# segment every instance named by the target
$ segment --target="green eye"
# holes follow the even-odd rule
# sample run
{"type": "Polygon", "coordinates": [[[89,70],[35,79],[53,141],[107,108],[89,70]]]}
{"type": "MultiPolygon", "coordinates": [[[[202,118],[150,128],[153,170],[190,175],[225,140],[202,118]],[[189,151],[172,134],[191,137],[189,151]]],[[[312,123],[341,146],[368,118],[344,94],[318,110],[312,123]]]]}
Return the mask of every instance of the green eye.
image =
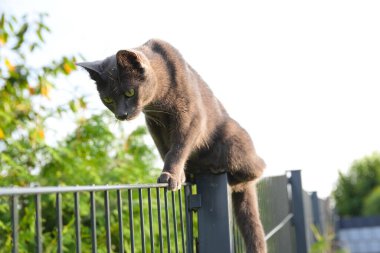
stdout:
{"type": "Polygon", "coordinates": [[[135,95],[135,90],[132,88],[130,89],[124,93],[126,95],[124,96],[131,97],[135,95]]]}
{"type": "Polygon", "coordinates": [[[110,104],[113,103],[113,99],[108,97],[104,97],[103,99],[104,103],[110,104]]]}

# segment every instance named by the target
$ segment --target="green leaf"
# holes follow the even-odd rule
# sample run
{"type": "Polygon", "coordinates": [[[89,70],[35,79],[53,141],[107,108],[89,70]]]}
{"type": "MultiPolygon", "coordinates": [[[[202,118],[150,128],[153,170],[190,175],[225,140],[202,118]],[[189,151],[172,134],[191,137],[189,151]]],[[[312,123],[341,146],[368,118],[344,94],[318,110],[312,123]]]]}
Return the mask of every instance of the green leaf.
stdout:
{"type": "Polygon", "coordinates": [[[0,46],[2,46],[6,44],[8,40],[8,34],[6,33],[2,33],[0,30],[0,46]]]}
{"type": "Polygon", "coordinates": [[[20,49],[20,48],[24,42],[24,38],[23,37],[19,39],[17,43],[12,49],[12,50],[16,50],[15,51],[19,49],[20,49]]]}
{"type": "Polygon", "coordinates": [[[84,98],[85,97],[81,97],[80,99],[79,97],[79,101],[78,99],[80,107],[83,109],[85,109],[87,106],[87,104],[84,98]]]}
{"type": "Polygon", "coordinates": [[[3,13],[0,20],[0,28],[3,29],[4,29],[5,18],[5,14],[3,13]]]}
{"type": "Polygon", "coordinates": [[[12,23],[10,22],[9,21],[8,25],[11,32],[14,33],[14,27],[12,23]]]}
{"type": "Polygon", "coordinates": [[[39,44],[37,43],[32,43],[30,46],[30,51],[32,52],[37,48],[39,48],[39,44]]]}
{"type": "Polygon", "coordinates": [[[76,68],[76,66],[74,62],[69,60],[66,62],[70,67],[71,69],[75,70],[76,68]]]}
{"type": "Polygon", "coordinates": [[[24,23],[17,34],[17,37],[22,38],[25,34],[27,31],[29,26],[28,23],[24,23]]]}
{"type": "Polygon", "coordinates": [[[41,29],[38,29],[36,32],[37,35],[40,41],[44,43],[45,42],[41,33],[41,29]]]}
{"type": "Polygon", "coordinates": [[[14,23],[17,23],[18,22],[17,18],[13,15],[12,14],[11,19],[14,23]]]}
{"type": "Polygon", "coordinates": [[[44,24],[42,23],[40,23],[41,28],[46,31],[49,32],[51,32],[50,28],[44,24]]]}
{"type": "Polygon", "coordinates": [[[78,110],[76,104],[74,100],[72,100],[69,102],[69,106],[70,108],[73,112],[77,112],[78,110]]]}

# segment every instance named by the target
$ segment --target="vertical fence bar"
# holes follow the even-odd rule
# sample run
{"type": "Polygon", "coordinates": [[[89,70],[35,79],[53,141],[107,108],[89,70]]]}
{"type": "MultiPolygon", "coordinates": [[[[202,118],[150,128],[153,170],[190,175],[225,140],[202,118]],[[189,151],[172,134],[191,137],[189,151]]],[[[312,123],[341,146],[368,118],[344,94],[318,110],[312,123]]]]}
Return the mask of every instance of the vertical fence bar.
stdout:
{"type": "Polygon", "coordinates": [[[153,225],[153,220],[152,209],[151,192],[151,188],[149,188],[147,189],[148,195],[148,203],[149,221],[149,227],[150,243],[151,253],[154,253],[154,242],[153,225]]]}
{"type": "Polygon", "coordinates": [[[121,190],[117,190],[117,205],[118,219],[118,223],[119,241],[119,253],[124,253],[124,243],[123,226],[123,222],[122,209],[122,205],[121,190]]]}
{"type": "Polygon", "coordinates": [[[143,207],[142,193],[142,189],[140,188],[138,191],[139,199],[139,203],[140,221],[140,225],[141,239],[142,249],[142,253],[145,253],[145,241],[144,224],[143,207]]]}
{"type": "Polygon", "coordinates": [[[63,246],[62,227],[62,195],[59,193],[57,193],[56,196],[56,214],[57,230],[57,234],[58,238],[57,243],[57,251],[58,253],[62,253],[63,251],[63,246]]]}
{"type": "Polygon", "coordinates": [[[134,253],[134,235],[133,218],[133,206],[132,191],[130,188],[128,191],[128,198],[129,214],[130,230],[131,248],[131,252],[134,253]]]}
{"type": "Polygon", "coordinates": [[[209,174],[199,175],[196,177],[197,193],[201,195],[201,207],[198,211],[199,243],[199,249],[200,253],[208,253],[212,252],[225,253],[231,253],[234,249],[233,244],[232,221],[232,214],[230,193],[227,180],[227,173],[216,175],[209,174]]]}
{"type": "Polygon", "coordinates": [[[106,189],[106,191],[104,191],[104,200],[105,214],[105,218],[106,236],[106,243],[107,253],[110,253],[111,251],[111,241],[110,224],[110,215],[109,198],[109,193],[106,189]]]}
{"type": "Polygon", "coordinates": [[[80,211],[79,198],[79,194],[78,192],[74,192],[74,206],[75,224],[76,243],[76,253],[81,253],[81,235],[80,222],[81,224],[80,217],[80,211]]]}
{"type": "Polygon", "coordinates": [[[186,185],[184,195],[185,193],[185,203],[186,217],[186,221],[187,245],[187,252],[189,253],[193,253],[193,220],[192,211],[189,204],[190,198],[192,194],[192,189],[190,185],[186,185]]]}
{"type": "Polygon", "coordinates": [[[306,226],[304,209],[303,196],[303,192],[301,176],[301,170],[295,170],[291,171],[291,175],[289,181],[291,185],[292,195],[292,205],[293,221],[295,229],[296,253],[307,253],[308,251],[307,241],[306,234],[306,226]]]}
{"type": "Polygon", "coordinates": [[[12,196],[11,199],[11,214],[12,232],[12,253],[18,253],[18,238],[19,222],[18,203],[18,196],[12,196]]]}
{"type": "Polygon", "coordinates": [[[90,209],[91,229],[91,237],[92,253],[96,253],[97,251],[97,247],[96,228],[96,207],[95,198],[95,194],[92,190],[90,193],[90,209]]]}
{"type": "Polygon", "coordinates": [[[37,253],[41,253],[43,252],[42,245],[42,224],[41,205],[41,196],[42,195],[39,194],[35,195],[35,233],[36,251],[37,253]]]}
{"type": "Polygon", "coordinates": [[[182,248],[182,252],[184,253],[186,252],[185,247],[184,231],[183,214],[182,208],[183,210],[182,203],[182,191],[181,188],[178,192],[179,201],[180,217],[181,234],[182,248]]]}
{"type": "Polygon", "coordinates": [[[311,199],[312,207],[313,219],[313,223],[321,234],[324,234],[323,227],[321,220],[321,214],[320,209],[318,196],[316,191],[312,192],[310,197],[311,199]]]}
{"type": "Polygon", "coordinates": [[[161,207],[160,192],[160,188],[156,188],[157,207],[158,219],[159,237],[159,241],[160,253],[163,253],[163,243],[162,228],[161,211],[161,207]]]}
{"type": "Polygon", "coordinates": [[[178,253],[178,240],[177,225],[176,212],[175,199],[175,195],[173,190],[171,193],[172,205],[173,219],[174,231],[175,245],[175,249],[176,251],[174,252],[178,253]]]}
{"type": "Polygon", "coordinates": [[[171,251],[170,242],[170,231],[169,220],[168,207],[168,203],[167,188],[165,188],[164,191],[164,197],[165,213],[166,229],[167,241],[168,253],[172,252],[171,251]]]}

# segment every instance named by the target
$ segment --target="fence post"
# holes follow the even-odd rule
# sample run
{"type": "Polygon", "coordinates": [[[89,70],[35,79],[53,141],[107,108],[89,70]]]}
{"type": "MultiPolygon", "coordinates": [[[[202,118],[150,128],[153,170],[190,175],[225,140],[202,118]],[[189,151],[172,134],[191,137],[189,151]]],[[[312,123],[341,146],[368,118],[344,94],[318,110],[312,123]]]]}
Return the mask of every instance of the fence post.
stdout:
{"type": "Polygon", "coordinates": [[[320,233],[323,235],[323,225],[321,221],[321,214],[320,209],[318,196],[316,191],[311,193],[311,198],[313,214],[313,223],[320,233]]]}
{"type": "Polygon", "coordinates": [[[217,175],[207,174],[197,175],[195,180],[197,187],[197,192],[201,197],[201,206],[198,210],[199,244],[199,253],[234,253],[232,226],[232,213],[230,192],[227,180],[227,173],[217,175]]]}
{"type": "Polygon", "coordinates": [[[295,228],[296,252],[297,253],[307,253],[308,251],[307,241],[306,234],[306,227],[304,207],[303,194],[302,182],[301,177],[301,170],[293,170],[289,179],[291,185],[292,197],[292,205],[293,221],[295,228]]]}

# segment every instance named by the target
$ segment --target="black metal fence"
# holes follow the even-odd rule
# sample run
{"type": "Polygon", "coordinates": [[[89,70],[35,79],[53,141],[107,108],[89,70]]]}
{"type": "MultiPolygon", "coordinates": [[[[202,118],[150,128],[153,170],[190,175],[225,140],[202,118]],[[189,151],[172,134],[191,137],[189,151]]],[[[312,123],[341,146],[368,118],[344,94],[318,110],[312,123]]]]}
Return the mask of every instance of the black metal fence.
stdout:
{"type": "MultiPolygon", "coordinates": [[[[282,176],[270,177],[264,178],[257,184],[257,188],[261,218],[264,228],[266,234],[265,238],[267,242],[268,252],[273,253],[307,253],[315,240],[311,227],[313,225],[323,234],[327,230],[327,226],[331,225],[332,216],[328,209],[328,202],[318,198],[316,192],[310,193],[305,192],[302,187],[301,171],[292,171],[287,174],[282,176]]],[[[227,179],[226,175],[211,176],[207,175],[203,175],[196,180],[197,191],[202,199],[200,207],[198,210],[199,234],[197,241],[198,248],[201,253],[223,252],[228,253],[232,252],[239,253],[245,252],[244,243],[239,231],[234,222],[232,215],[228,189],[225,187],[227,183],[227,179]]]]}
{"type": "Polygon", "coordinates": [[[166,191],[166,184],[150,184],[148,185],[92,186],[58,187],[12,188],[0,188],[1,201],[5,201],[5,197],[9,197],[9,216],[0,217],[2,224],[11,226],[10,233],[1,235],[3,245],[0,245],[0,252],[141,252],[191,252],[192,230],[192,220],[191,213],[187,212],[187,201],[185,201],[191,193],[191,185],[185,185],[179,192],[166,191]]]}
{"type": "MultiPolygon", "coordinates": [[[[195,185],[186,184],[179,192],[167,191],[164,184],[104,186],[87,186],[16,188],[0,188],[0,252],[136,252],[203,253],[244,252],[244,243],[233,221],[227,177],[224,173],[220,175],[202,175],[197,178],[195,185]]],[[[321,200],[317,198],[315,193],[310,196],[302,190],[300,171],[292,171],[287,175],[265,178],[258,183],[259,204],[269,252],[294,253],[306,253],[314,239],[311,233],[310,224],[314,224],[323,232],[325,218],[321,206],[321,200]]]]}
{"type": "Polygon", "coordinates": [[[318,197],[316,192],[309,193],[303,190],[301,176],[301,171],[295,170],[281,176],[265,178],[258,183],[259,200],[259,204],[268,247],[268,252],[295,253],[304,253],[308,252],[315,241],[315,237],[310,227],[315,226],[321,234],[327,236],[328,227],[331,227],[333,223],[333,217],[328,200],[323,200],[318,197]]]}

